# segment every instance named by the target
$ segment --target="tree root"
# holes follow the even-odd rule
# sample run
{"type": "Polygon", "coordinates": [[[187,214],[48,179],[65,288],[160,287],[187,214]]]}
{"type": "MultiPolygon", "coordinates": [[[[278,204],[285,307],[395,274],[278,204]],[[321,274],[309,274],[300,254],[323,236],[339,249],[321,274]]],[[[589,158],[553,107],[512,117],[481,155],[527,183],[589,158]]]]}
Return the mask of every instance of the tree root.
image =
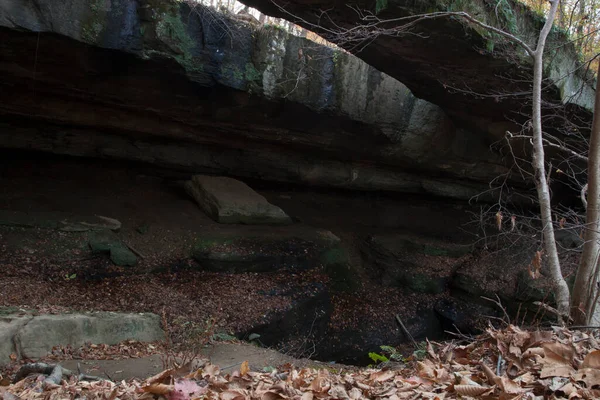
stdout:
{"type": "Polygon", "coordinates": [[[106,379],[96,376],[88,375],[74,372],[70,370],[63,368],[58,364],[50,364],[37,362],[39,363],[29,363],[22,366],[16,374],[12,382],[13,384],[18,382],[30,375],[35,373],[40,374],[47,375],[47,377],[44,381],[44,385],[59,385],[63,378],[64,377],[69,377],[76,376],[79,381],[98,381],[106,379]]]}

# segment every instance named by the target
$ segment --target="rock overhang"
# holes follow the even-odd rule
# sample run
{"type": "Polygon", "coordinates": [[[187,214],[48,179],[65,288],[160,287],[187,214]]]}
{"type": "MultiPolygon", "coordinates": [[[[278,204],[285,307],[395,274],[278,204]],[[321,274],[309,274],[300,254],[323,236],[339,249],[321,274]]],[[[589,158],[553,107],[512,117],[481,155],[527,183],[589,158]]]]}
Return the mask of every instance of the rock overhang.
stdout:
{"type": "Polygon", "coordinates": [[[72,0],[50,14],[47,0],[37,0],[38,10],[23,8],[16,14],[8,1],[0,13],[4,60],[1,65],[4,82],[2,113],[2,146],[56,152],[62,154],[130,159],[197,171],[263,179],[362,190],[391,190],[467,199],[486,189],[490,179],[507,171],[500,157],[488,149],[494,138],[485,122],[466,128],[436,105],[416,98],[406,86],[343,51],[317,45],[274,28],[259,28],[222,16],[240,40],[233,42],[204,20],[201,13],[191,12],[186,4],[148,14],[151,3],[119,2],[90,3],[72,0]],[[96,34],[91,35],[86,23],[94,19],[96,34]]]}

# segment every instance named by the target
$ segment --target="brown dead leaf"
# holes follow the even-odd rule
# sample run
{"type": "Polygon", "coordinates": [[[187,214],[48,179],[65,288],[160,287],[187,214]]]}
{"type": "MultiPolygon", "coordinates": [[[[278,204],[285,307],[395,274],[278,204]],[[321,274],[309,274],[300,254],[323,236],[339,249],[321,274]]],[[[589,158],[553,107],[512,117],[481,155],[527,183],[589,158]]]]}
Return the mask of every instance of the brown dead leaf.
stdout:
{"type": "Polygon", "coordinates": [[[147,379],[145,382],[146,385],[150,385],[156,383],[161,383],[172,382],[173,374],[175,370],[175,369],[171,368],[163,371],[147,379]]]}
{"type": "Polygon", "coordinates": [[[552,341],[552,332],[550,331],[541,331],[537,330],[530,333],[530,339],[527,345],[528,348],[532,347],[536,347],[540,345],[541,343],[548,342],[552,341]]]}
{"type": "Polygon", "coordinates": [[[310,388],[316,393],[325,393],[329,390],[330,386],[329,382],[323,377],[319,376],[317,376],[311,383],[310,388]]]}
{"type": "Polygon", "coordinates": [[[497,377],[497,376],[487,365],[483,364],[481,364],[483,371],[490,384],[495,384],[495,380],[497,377]]]}
{"type": "Polygon", "coordinates": [[[585,383],[587,388],[590,389],[596,386],[600,386],[600,369],[583,368],[585,369],[581,369],[571,376],[576,381],[580,381],[585,383]]]}
{"type": "Polygon", "coordinates": [[[569,365],[572,365],[572,361],[574,357],[574,350],[572,346],[565,344],[557,342],[551,342],[549,343],[543,343],[542,347],[544,350],[545,356],[544,363],[557,363],[569,365]]]}
{"type": "Polygon", "coordinates": [[[335,399],[348,400],[350,399],[350,397],[343,385],[334,385],[327,393],[335,399]]]}
{"type": "Polygon", "coordinates": [[[286,397],[280,393],[273,391],[267,391],[261,396],[261,400],[276,400],[285,399],[286,397]]]}
{"type": "Polygon", "coordinates": [[[424,361],[426,362],[418,361],[417,364],[417,368],[419,372],[419,376],[426,379],[430,380],[434,380],[436,376],[435,377],[435,372],[434,367],[431,362],[427,362],[428,360],[424,361]]]}
{"type": "Polygon", "coordinates": [[[496,220],[496,224],[499,231],[502,231],[502,225],[503,215],[501,211],[498,211],[495,215],[496,220]]]}
{"type": "Polygon", "coordinates": [[[394,371],[388,370],[386,371],[381,371],[374,373],[370,375],[370,379],[375,382],[383,382],[392,379],[395,375],[394,371]]]}
{"type": "Polygon", "coordinates": [[[248,391],[241,389],[232,389],[221,392],[218,397],[222,400],[249,400],[250,398],[248,391]]]}
{"type": "Polygon", "coordinates": [[[301,398],[301,400],[313,400],[314,396],[312,392],[308,391],[310,392],[304,392],[301,398]]]}
{"type": "Polygon", "coordinates": [[[141,388],[144,392],[159,395],[166,395],[173,391],[174,387],[173,385],[170,385],[158,383],[152,383],[141,388]]]}
{"type": "Polygon", "coordinates": [[[246,375],[249,371],[249,365],[247,359],[246,361],[242,362],[240,369],[240,373],[242,377],[243,376],[246,375]]]}
{"type": "MultiPolygon", "coordinates": [[[[357,400],[363,398],[363,394],[361,390],[357,388],[352,388],[348,394],[349,394],[350,399],[355,400],[357,400]]],[[[302,400],[304,400],[303,398],[302,400]]]]}
{"type": "Polygon", "coordinates": [[[214,377],[220,374],[220,369],[217,365],[209,364],[205,366],[203,370],[202,377],[214,377]]]}
{"type": "Polygon", "coordinates": [[[504,377],[496,377],[495,382],[500,389],[504,392],[508,394],[519,394],[524,392],[525,390],[519,385],[510,379],[506,377],[502,376],[504,377]]]}
{"type": "Polygon", "coordinates": [[[569,377],[575,370],[570,366],[562,364],[551,364],[544,367],[540,373],[540,378],[555,377],[569,377]]]}
{"type": "Polygon", "coordinates": [[[463,396],[468,396],[473,397],[478,396],[490,390],[490,388],[488,387],[472,385],[455,385],[454,390],[459,394],[463,396]]]}
{"type": "Polygon", "coordinates": [[[594,350],[586,355],[583,362],[581,366],[581,368],[591,368],[600,369],[600,350],[594,350]]]}
{"type": "Polygon", "coordinates": [[[528,267],[528,272],[531,278],[534,279],[538,279],[541,275],[542,256],[542,252],[538,250],[535,254],[529,266],[528,267]]]}

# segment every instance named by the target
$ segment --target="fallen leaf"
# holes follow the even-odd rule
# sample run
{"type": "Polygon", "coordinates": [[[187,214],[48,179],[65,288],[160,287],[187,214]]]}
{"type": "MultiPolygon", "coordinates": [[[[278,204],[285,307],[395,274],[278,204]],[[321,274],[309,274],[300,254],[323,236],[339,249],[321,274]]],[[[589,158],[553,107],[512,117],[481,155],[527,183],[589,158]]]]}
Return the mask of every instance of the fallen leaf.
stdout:
{"type": "Polygon", "coordinates": [[[388,371],[382,371],[375,373],[371,374],[370,379],[376,382],[383,382],[388,380],[394,377],[395,373],[390,370],[386,370],[388,371]]]}
{"type": "Polygon", "coordinates": [[[586,355],[583,362],[581,366],[581,368],[593,368],[600,369],[600,350],[594,350],[586,355]]]}
{"type": "Polygon", "coordinates": [[[479,386],[471,385],[454,385],[454,390],[459,394],[463,396],[472,396],[470,397],[478,396],[490,390],[490,388],[488,387],[479,386]]]}
{"type": "Polygon", "coordinates": [[[249,371],[250,370],[249,367],[248,361],[244,361],[241,365],[240,370],[241,377],[242,376],[246,375],[249,371]]]}
{"type": "Polygon", "coordinates": [[[585,369],[581,369],[571,376],[576,381],[581,381],[585,383],[587,388],[591,388],[595,385],[600,387],[600,369],[583,368],[585,369]]]}
{"type": "Polygon", "coordinates": [[[193,380],[187,379],[180,379],[176,381],[173,389],[170,393],[168,397],[169,400],[189,400],[200,396],[204,394],[208,391],[207,387],[202,387],[198,385],[198,383],[193,380]]]}
{"type": "Polygon", "coordinates": [[[559,364],[554,365],[549,365],[544,367],[540,373],[540,378],[555,377],[569,377],[575,370],[571,366],[559,364]]]}
{"type": "Polygon", "coordinates": [[[545,353],[545,363],[553,362],[571,365],[574,355],[574,351],[573,347],[562,343],[554,342],[549,343],[543,343],[542,347],[545,353]]]}
{"type": "Polygon", "coordinates": [[[522,393],[526,390],[522,388],[519,385],[508,378],[503,376],[504,377],[496,377],[495,382],[501,390],[508,394],[518,394],[522,393]]]}
{"type": "Polygon", "coordinates": [[[152,384],[142,387],[142,390],[145,392],[160,395],[166,395],[170,393],[174,388],[174,386],[173,385],[169,385],[158,383],[152,383],[152,384]]]}

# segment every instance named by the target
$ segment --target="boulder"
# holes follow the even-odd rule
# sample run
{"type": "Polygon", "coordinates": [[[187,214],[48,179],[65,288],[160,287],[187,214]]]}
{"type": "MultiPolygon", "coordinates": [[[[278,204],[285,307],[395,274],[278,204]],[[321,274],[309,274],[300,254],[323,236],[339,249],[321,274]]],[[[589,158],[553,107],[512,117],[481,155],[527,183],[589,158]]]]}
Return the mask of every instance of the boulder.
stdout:
{"type": "Polygon", "coordinates": [[[408,289],[420,293],[439,294],[445,291],[453,273],[463,261],[463,257],[470,252],[470,246],[465,246],[446,243],[429,238],[418,237],[397,233],[392,234],[378,235],[371,236],[364,241],[361,250],[371,274],[377,280],[386,286],[395,286],[408,289]]]}
{"type": "Polygon", "coordinates": [[[110,231],[102,231],[98,232],[91,233],[88,244],[93,253],[108,253],[112,262],[118,266],[134,266],[137,262],[137,256],[121,241],[117,235],[110,231]]]}
{"type": "Polygon", "coordinates": [[[321,263],[330,279],[331,279],[330,284],[333,289],[337,291],[352,292],[359,288],[360,280],[358,272],[351,262],[347,250],[340,246],[336,246],[323,251],[320,258],[321,263]]]}
{"type": "Polygon", "coordinates": [[[60,345],[69,345],[77,347],[89,342],[93,343],[116,344],[125,340],[135,340],[145,342],[164,340],[164,333],[160,325],[160,319],[158,315],[152,314],[128,314],[103,312],[101,313],[53,315],[44,315],[36,316],[20,329],[15,339],[20,351],[20,355],[25,358],[38,358],[43,356],[55,346],[60,345]]]}
{"type": "Polygon", "coordinates": [[[225,224],[250,224],[285,225],[293,223],[291,218],[280,208],[271,204],[262,196],[253,190],[243,182],[227,177],[217,177],[197,175],[185,184],[186,190],[196,201],[206,214],[217,222],[225,224]]]}
{"type": "Polygon", "coordinates": [[[29,316],[9,315],[0,317],[0,365],[6,364],[12,361],[10,357],[19,355],[19,350],[15,345],[14,338],[22,327],[28,323],[33,318],[29,316]]]}
{"type": "Polygon", "coordinates": [[[159,341],[164,339],[164,333],[160,325],[160,319],[158,315],[147,313],[133,314],[102,312],[96,313],[51,315],[10,314],[0,317],[0,365],[9,363],[12,355],[22,358],[29,358],[33,359],[45,356],[53,347],[58,345],[78,347],[86,343],[107,344],[116,344],[125,340],[133,340],[145,342],[159,341]]]}
{"type": "Polygon", "coordinates": [[[486,327],[486,317],[501,317],[500,311],[491,307],[473,303],[454,298],[445,298],[437,301],[435,305],[434,309],[444,330],[451,331],[456,331],[466,334],[475,334],[480,332],[486,327]]]}

